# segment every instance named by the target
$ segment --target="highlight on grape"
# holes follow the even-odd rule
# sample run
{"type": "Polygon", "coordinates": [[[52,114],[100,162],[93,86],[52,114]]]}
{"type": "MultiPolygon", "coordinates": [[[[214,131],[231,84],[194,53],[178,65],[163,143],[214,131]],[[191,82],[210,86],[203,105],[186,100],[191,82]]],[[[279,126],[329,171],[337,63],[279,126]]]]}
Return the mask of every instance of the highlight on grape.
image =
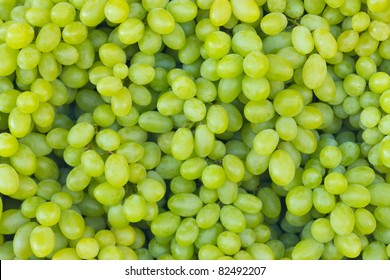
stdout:
{"type": "Polygon", "coordinates": [[[302,260],[390,259],[390,0],[0,0],[0,259],[167,260],[302,260]]]}

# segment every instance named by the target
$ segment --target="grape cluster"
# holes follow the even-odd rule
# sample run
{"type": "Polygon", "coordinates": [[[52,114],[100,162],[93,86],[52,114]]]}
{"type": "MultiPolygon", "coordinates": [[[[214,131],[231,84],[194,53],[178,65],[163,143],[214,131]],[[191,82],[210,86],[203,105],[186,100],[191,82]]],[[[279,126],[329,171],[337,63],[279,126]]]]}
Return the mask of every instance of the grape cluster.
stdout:
{"type": "Polygon", "coordinates": [[[0,0],[0,259],[225,259],[390,259],[390,94],[390,0],[0,0]]]}

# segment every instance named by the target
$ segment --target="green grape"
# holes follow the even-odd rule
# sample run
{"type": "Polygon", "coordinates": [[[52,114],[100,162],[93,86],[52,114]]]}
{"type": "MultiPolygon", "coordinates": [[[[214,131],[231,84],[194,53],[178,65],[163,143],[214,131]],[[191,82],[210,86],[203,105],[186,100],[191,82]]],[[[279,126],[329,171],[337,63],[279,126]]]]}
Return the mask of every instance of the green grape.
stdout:
{"type": "Polygon", "coordinates": [[[295,260],[318,260],[321,256],[324,250],[324,245],[311,238],[300,241],[296,244],[292,252],[292,259],[295,260]]]}
{"type": "Polygon", "coordinates": [[[105,17],[104,10],[106,2],[106,1],[101,0],[95,1],[87,0],[80,10],[80,16],[79,16],[82,23],[89,27],[97,26],[97,25],[103,21],[105,17]]]}
{"type": "Polygon", "coordinates": [[[95,137],[96,143],[99,147],[100,148],[105,151],[113,151],[117,149],[120,145],[120,138],[118,134],[115,130],[108,128],[107,129],[103,129],[98,132],[95,137]]]}
{"type": "Polygon", "coordinates": [[[253,243],[245,250],[251,255],[253,259],[260,260],[274,260],[275,258],[275,256],[271,247],[265,244],[259,243],[253,243]]]}
{"type": "Polygon", "coordinates": [[[283,150],[277,150],[271,154],[269,162],[269,171],[272,181],[279,185],[284,186],[288,185],[293,179],[295,175],[295,166],[290,155],[283,150]]]}
{"type": "Polygon", "coordinates": [[[225,182],[226,178],[226,174],[224,169],[220,166],[215,164],[210,164],[204,168],[201,175],[201,179],[205,187],[211,189],[217,189],[221,187],[225,182]]]}
{"type": "Polygon", "coordinates": [[[237,208],[242,212],[244,213],[255,214],[261,211],[262,207],[262,202],[258,197],[251,194],[248,194],[238,193],[235,200],[234,199],[233,205],[237,208]]]}
{"type": "Polygon", "coordinates": [[[338,235],[337,233],[334,239],[334,243],[338,251],[345,256],[349,258],[353,258],[357,257],[360,253],[362,248],[361,247],[361,243],[359,237],[355,234],[351,232],[351,233],[343,235],[338,235]]]}
{"type": "Polygon", "coordinates": [[[175,234],[175,239],[177,243],[178,244],[182,246],[189,246],[194,243],[198,236],[199,232],[199,228],[194,218],[184,218],[180,223],[175,234]]]}
{"type": "Polygon", "coordinates": [[[199,197],[193,194],[185,193],[181,193],[183,194],[176,194],[169,198],[169,199],[167,203],[169,209],[174,213],[183,217],[190,217],[196,215],[199,211],[203,205],[203,204],[199,198],[199,197]]]}
{"type": "Polygon", "coordinates": [[[151,9],[148,13],[147,18],[147,22],[150,28],[155,32],[159,34],[167,34],[171,33],[174,29],[175,25],[175,20],[171,13],[168,11],[162,8],[156,8],[158,7],[151,9]]]}
{"type": "Polygon", "coordinates": [[[242,212],[236,207],[232,205],[226,205],[221,208],[220,215],[220,220],[223,226],[228,230],[232,232],[238,233],[242,232],[245,228],[246,224],[245,218],[242,212]]]}
{"type": "Polygon", "coordinates": [[[318,88],[324,83],[327,71],[325,59],[318,54],[313,54],[309,56],[302,69],[303,81],[306,86],[311,89],[315,89],[318,88]],[[316,75],[313,75],[313,74],[315,70],[316,75]]]}
{"type": "Polygon", "coordinates": [[[240,250],[241,246],[241,241],[239,235],[236,233],[228,231],[225,231],[218,235],[217,242],[217,246],[224,254],[229,255],[233,255],[237,253],[240,250]]]}
{"type": "Polygon", "coordinates": [[[118,154],[111,154],[106,160],[104,164],[104,171],[105,177],[108,183],[109,183],[114,187],[120,187],[124,186],[127,182],[129,178],[128,167],[128,163],[124,155],[118,154]]]}
{"type": "Polygon", "coordinates": [[[9,133],[5,132],[4,132],[0,134],[0,156],[5,157],[10,157],[14,155],[18,150],[19,143],[18,142],[15,136],[9,133]]]}
{"type": "Polygon", "coordinates": [[[366,188],[370,191],[371,199],[370,204],[377,206],[383,206],[385,207],[390,206],[389,202],[388,204],[388,200],[390,193],[390,185],[386,183],[374,183],[370,185],[366,188]]]}
{"type": "Polygon", "coordinates": [[[255,1],[251,0],[237,1],[239,0],[232,0],[234,1],[230,1],[233,15],[238,19],[243,22],[252,23],[258,20],[260,16],[260,10],[255,1]]]}
{"type": "Polygon", "coordinates": [[[146,201],[151,202],[156,202],[160,200],[164,196],[165,192],[165,187],[158,181],[154,179],[150,178],[145,178],[147,179],[143,180],[137,184],[137,188],[138,192],[146,201]]]}
{"type": "Polygon", "coordinates": [[[158,215],[152,222],[150,227],[152,232],[155,236],[164,237],[170,236],[171,235],[175,233],[180,223],[180,216],[177,215],[169,211],[168,211],[158,215]]]}
{"type": "Polygon", "coordinates": [[[45,226],[36,226],[31,232],[29,237],[30,241],[31,250],[34,255],[40,258],[44,257],[50,254],[54,248],[55,244],[55,235],[52,229],[52,228],[45,226]]]}
{"type": "MultiPolygon", "coordinates": [[[[12,156],[10,158],[10,162],[13,168],[20,174],[28,176],[36,172],[37,168],[37,158],[33,151],[26,145],[22,144],[19,144],[17,152],[12,156]]],[[[10,183],[14,181],[10,178],[10,183]]],[[[9,170],[7,173],[9,174],[9,170]]]]}
{"type": "Polygon", "coordinates": [[[210,8],[210,21],[213,25],[218,26],[222,26],[226,24],[229,20],[232,14],[232,8],[230,2],[226,0],[216,0],[218,1],[213,1],[213,2],[210,8]]]}
{"type": "Polygon", "coordinates": [[[61,216],[59,222],[59,227],[62,233],[67,239],[71,240],[75,240],[81,237],[84,231],[85,227],[85,222],[83,218],[79,213],[74,210],[70,209],[62,211],[61,216]]]}
{"type": "Polygon", "coordinates": [[[298,186],[289,191],[286,197],[286,203],[288,211],[292,214],[297,216],[301,216],[307,214],[310,210],[312,207],[312,192],[311,190],[307,188],[302,186],[298,186]]]}
{"type": "Polygon", "coordinates": [[[275,35],[279,33],[284,30],[287,25],[287,18],[283,13],[277,12],[271,12],[263,17],[261,20],[260,25],[263,32],[268,35],[275,35]]]}
{"type": "Polygon", "coordinates": [[[205,52],[206,52],[209,58],[215,59],[219,59],[227,55],[230,50],[231,46],[231,39],[229,35],[221,31],[214,31],[207,36],[204,43],[205,52]]]}
{"type": "Polygon", "coordinates": [[[179,128],[175,133],[173,136],[171,144],[171,152],[173,157],[179,160],[185,160],[189,158],[193,152],[194,146],[194,139],[191,130],[187,128],[179,128]]]}
{"type": "Polygon", "coordinates": [[[284,57],[273,54],[268,54],[267,56],[269,64],[268,72],[267,72],[266,76],[269,80],[276,81],[286,81],[292,78],[293,76],[293,67],[291,63],[286,59],[284,57]]]}
{"type": "Polygon", "coordinates": [[[9,47],[15,49],[20,49],[26,47],[31,43],[34,38],[34,30],[29,24],[20,22],[13,22],[7,29],[5,36],[5,42],[8,46],[9,47]]]}
{"type": "Polygon", "coordinates": [[[342,202],[338,202],[330,214],[330,221],[332,228],[335,232],[337,234],[341,235],[345,235],[351,233],[355,225],[354,212],[352,208],[346,204],[342,202]]]}
{"type": "Polygon", "coordinates": [[[13,245],[13,251],[15,254],[15,256],[21,259],[27,259],[32,256],[33,253],[30,244],[30,240],[29,240],[31,233],[38,225],[36,222],[30,222],[28,223],[27,223],[21,227],[16,231],[12,245],[13,245]]]}
{"type": "Polygon", "coordinates": [[[218,259],[223,256],[224,256],[224,254],[217,246],[209,244],[205,244],[199,249],[198,256],[199,260],[214,260],[218,259]]]}
{"type": "Polygon", "coordinates": [[[59,44],[61,39],[61,32],[60,28],[57,24],[53,23],[48,23],[43,26],[42,27],[36,37],[35,43],[38,50],[42,52],[50,52],[54,50],[59,44]]]}
{"type": "Polygon", "coordinates": [[[57,224],[60,219],[61,214],[61,210],[59,206],[56,203],[52,202],[45,202],[38,207],[36,213],[36,218],[39,223],[44,226],[48,226],[49,227],[54,225],[57,224]]]}
{"type": "Polygon", "coordinates": [[[311,231],[313,238],[317,241],[321,243],[325,243],[330,242],[333,238],[335,234],[331,226],[329,219],[325,218],[319,218],[312,223],[311,227],[311,231]]]}

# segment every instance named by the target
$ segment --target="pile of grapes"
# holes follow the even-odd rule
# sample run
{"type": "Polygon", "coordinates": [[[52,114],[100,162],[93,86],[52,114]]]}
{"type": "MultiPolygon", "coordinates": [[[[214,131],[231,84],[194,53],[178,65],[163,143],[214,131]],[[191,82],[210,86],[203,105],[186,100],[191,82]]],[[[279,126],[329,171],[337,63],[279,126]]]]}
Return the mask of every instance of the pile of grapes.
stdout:
{"type": "Polygon", "coordinates": [[[28,0],[0,0],[0,259],[203,259],[235,260],[264,259],[390,259],[390,114],[390,0],[28,0]]]}

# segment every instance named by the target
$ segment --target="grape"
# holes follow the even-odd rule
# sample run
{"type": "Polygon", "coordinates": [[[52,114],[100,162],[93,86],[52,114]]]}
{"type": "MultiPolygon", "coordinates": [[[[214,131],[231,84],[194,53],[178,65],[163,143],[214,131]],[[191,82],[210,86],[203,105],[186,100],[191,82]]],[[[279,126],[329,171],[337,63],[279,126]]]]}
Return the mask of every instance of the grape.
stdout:
{"type": "Polygon", "coordinates": [[[290,0],[189,0],[127,1],[123,0],[13,1],[0,5],[0,55],[3,59],[0,68],[0,259],[215,259],[225,260],[238,259],[389,259],[389,253],[390,161],[389,120],[387,115],[390,111],[389,16],[388,0],[290,0]]]}

